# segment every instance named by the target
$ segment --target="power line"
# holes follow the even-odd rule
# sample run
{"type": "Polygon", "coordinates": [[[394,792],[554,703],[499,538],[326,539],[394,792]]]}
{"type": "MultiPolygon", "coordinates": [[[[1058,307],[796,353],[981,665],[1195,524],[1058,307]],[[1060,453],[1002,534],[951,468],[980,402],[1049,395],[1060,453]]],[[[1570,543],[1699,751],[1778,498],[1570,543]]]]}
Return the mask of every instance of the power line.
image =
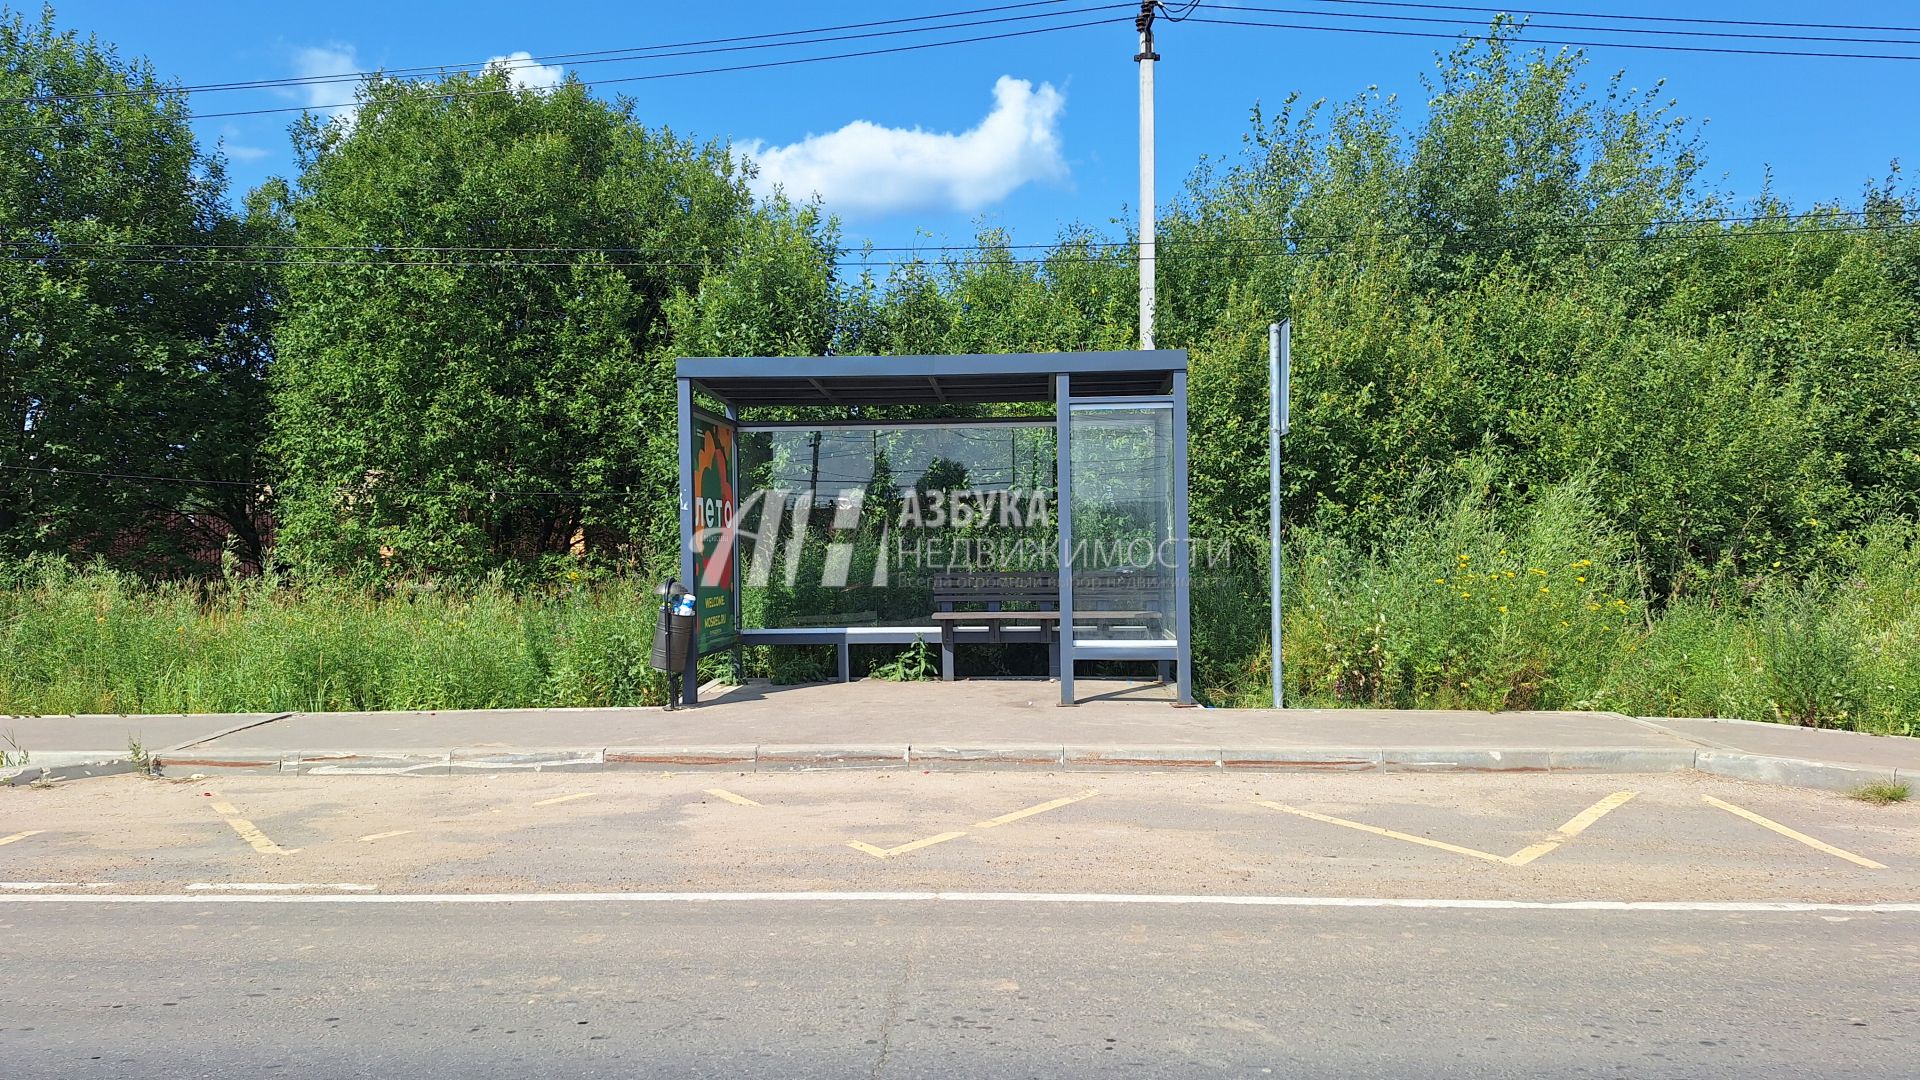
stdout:
{"type": "MultiPolygon", "coordinates": [[[[947,23],[933,27],[915,27],[790,40],[759,40],[754,44],[731,44],[759,38],[825,35],[828,31],[939,19],[978,12],[1001,12],[1010,8],[1032,8],[1038,4],[1012,4],[998,8],[978,8],[972,12],[951,12],[946,15],[923,15],[917,19],[884,19],[875,23],[848,23],[843,27],[822,27],[808,31],[788,31],[782,35],[750,35],[614,50],[553,54],[531,58],[445,67],[408,67],[283,79],[257,79],[240,83],[208,83],[196,86],[162,86],[153,90],[127,90],[78,96],[41,96],[37,98],[14,98],[0,104],[35,104],[41,102],[94,102],[111,98],[144,98],[161,94],[196,94],[226,90],[332,85],[378,79],[397,81],[430,81],[469,67],[499,68],[509,72],[538,66],[544,60],[568,60],[582,56],[589,60],[571,60],[575,68],[592,63],[619,63],[637,60],[661,60],[775,48],[928,33],[1060,17],[1117,8],[1131,8],[1131,4],[1112,3],[1076,8],[947,23]],[[715,46],[711,48],[694,48],[690,46],[715,46]]],[[[347,109],[355,101],[333,106],[289,106],[280,111],[347,109]]],[[[1044,0],[1045,5],[1062,4],[1067,0],[1044,0]]],[[[603,79],[600,84],[619,79],[603,79]]]]}
{"type": "MultiPolygon", "coordinates": [[[[687,71],[661,71],[647,75],[626,75],[609,79],[582,79],[581,86],[609,86],[624,83],[649,83],[663,79],[684,79],[693,75],[718,75],[735,71],[760,71],[774,67],[792,67],[801,63],[823,63],[830,60],[854,60],[868,56],[884,56],[933,48],[1025,37],[1109,25],[1118,19],[1089,19],[1075,23],[1060,23],[1016,31],[911,44],[812,56],[803,56],[789,60],[768,60],[755,63],[732,63],[718,67],[701,67],[687,71]]],[[[888,31],[863,35],[849,35],[746,46],[705,50],[688,50],[653,56],[638,56],[627,60],[659,60],[681,56],[701,56],[715,52],[737,52],[751,48],[770,48],[787,44],[822,44],[836,40],[855,40],[859,38],[892,37],[901,33],[923,33],[984,25],[1002,25],[1039,17],[1058,17],[1072,13],[1099,12],[1116,8],[1132,8],[1127,4],[1094,4],[1094,6],[1002,19],[978,19],[969,23],[954,23],[910,31],[888,31]]],[[[194,113],[190,119],[216,119],[278,113],[304,113],[308,111],[342,110],[358,108],[366,102],[336,102],[322,106],[278,106],[256,110],[234,110],[194,113]]],[[[458,100],[462,98],[489,98],[522,92],[512,85],[496,90],[448,90],[433,95],[444,100],[458,100]]],[[[151,94],[165,94],[166,90],[152,90],[152,92],[132,92],[132,96],[147,96],[151,94]]],[[[13,98],[12,104],[30,104],[25,98],[13,98]]]]}
{"type": "MultiPolygon", "coordinates": [[[[149,253],[156,261],[171,262],[161,252],[273,252],[300,255],[310,252],[383,254],[588,255],[665,256],[675,262],[649,261],[612,264],[627,266],[669,265],[684,266],[706,265],[683,259],[689,252],[717,257],[739,254],[735,249],[601,245],[575,246],[420,245],[416,244],[176,243],[108,240],[0,239],[0,249],[45,249],[47,256],[72,250],[132,250],[149,253]]],[[[1820,208],[1801,212],[1606,220],[1478,226],[1481,230],[1501,233],[1612,230],[1645,230],[1768,222],[1851,221],[1868,216],[1868,208],[1820,208]]],[[[1055,251],[1132,249],[1138,241],[1130,240],[1076,240],[1029,243],[870,246],[846,251],[840,258],[846,260],[864,259],[868,251],[911,255],[1026,250],[1055,251]]],[[[1402,228],[1354,233],[1294,233],[1223,237],[1160,237],[1156,243],[1175,247],[1344,241],[1361,236],[1423,237],[1431,230],[1402,228]]],[[[1863,223],[1868,228],[1887,228],[1891,225],[1863,223]]],[[[434,265],[423,260],[404,265],[434,265]]],[[[569,261],[551,265],[574,265],[569,261]]]]}
{"type": "MultiPolygon", "coordinates": [[[[1512,24],[1516,33],[1539,29],[1720,39],[1744,39],[1795,42],[1824,42],[1910,46],[1920,46],[1920,41],[1871,37],[1757,33],[1736,31],[1667,29],[1636,27],[1613,27],[1600,25],[1528,22],[1512,24]]],[[[1310,17],[1434,24],[1458,24],[1461,19],[1444,17],[1357,13],[1296,8],[1283,8],[1236,5],[1231,10],[1241,12],[1306,16],[1310,17]]]]}
{"type": "Polygon", "coordinates": [[[1920,33],[1920,26],[1886,26],[1730,19],[1677,16],[1647,16],[1626,14],[1516,8],[1510,7],[1499,8],[1387,0],[1308,0],[1313,3],[1355,6],[1457,11],[1484,14],[1537,15],[1591,19],[1609,19],[1622,21],[1787,28],[1920,33]]]}
{"type": "MultiPolygon", "coordinates": [[[[1768,230],[1695,232],[1636,232],[1630,235],[1582,235],[1578,229],[1605,229],[1605,225],[1534,230],[1581,244],[1599,244],[1690,241],[1757,241],[1796,236],[1879,232],[1890,233],[1920,229],[1920,220],[1768,230]]],[[[585,265],[572,260],[530,260],[517,258],[404,260],[375,262],[349,259],[251,258],[238,254],[204,258],[206,265],[224,267],[290,267],[376,270],[461,269],[570,269],[585,265]]],[[[36,254],[17,252],[0,253],[0,261],[20,263],[42,262],[56,257],[67,261],[111,265],[179,266],[216,253],[199,251],[168,256],[83,255],[60,252],[36,254]]],[[[1138,257],[1124,250],[1132,245],[1114,242],[1094,251],[1073,246],[1055,247],[1044,256],[1004,260],[1015,265],[1047,265],[1069,256],[1080,255],[1084,261],[1132,259],[1138,257]]],[[[1183,252],[1178,258],[1192,260],[1329,256],[1343,253],[1343,248],[1303,249],[1296,247],[1284,250],[1242,250],[1183,252]]],[[[832,264],[844,268],[913,267],[935,265],[922,258],[873,260],[851,252],[832,258],[832,264]]],[[[712,262],[676,260],[602,261],[590,267],[616,269],[707,268],[712,262]]],[[[1276,236],[1187,241],[1195,246],[1223,242],[1281,245],[1298,244],[1302,237],[1276,236]]],[[[1421,237],[1429,234],[1403,229],[1329,237],[1337,241],[1421,237]]],[[[992,254],[1012,247],[976,246],[970,248],[954,246],[940,250],[992,254]]],[[[1515,226],[1497,231],[1526,231],[1525,227],[1515,226]]],[[[1644,226],[1619,226],[1643,230],[1644,226]]]]}
{"type": "MultiPolygon", "coordinates": [[[[1115,19],[1100,19],[1080,22],[931,42],[771,61],[593,80],[581,80],[578,85],[595,86],[642,82],[703,75],[778,68],[806,64],[911,52],[950,46],[1011,39],[1112,24],[1115,19]]],[[[337,104],[240,110],[194,114],[195,120],[358,107],[361,102],[346,102],[337,104]]],[[[515,88],[484,91],[450,91],[433,95],[444,100],[496,96],[519,93],[515,88]]]]}
{"type": "MultiPolygon", "coordinates": [[[[1920,60],[1920,55],[1810,51],[1803,50],[1752,49],[1698,45],[1664,45],[1652,43],[1541,38],[1528,36],[1524,39],[1527,43],[1585,47],[1611,47],[1669,52],[1756,56],[1913,61],[1920,60]]],[[[1242,27],[1283,29],[1460,41],[1483,39],[1489,36],[1486,31],[1445,33],[1344,26],[1328,26],[1213,18],[1194,16],[1185,22],[1242,27]]],[[[1920,43],[1890,42],[1887,44],[1916,44],[1920,43]]]]}
{"type": "MultiPolygon", "coordinates": [[[[505,65],[509,70],[556,61],[573,61],[577,64],[653,58],[662,50],[741,43],[933,21],[1039,7],[1055,7],[1069,0],[1031,0],[1027,2],[959,10],[927,15],[849,23],[787,31],[721,37],[622,48],[543,54],[505,65]]],[[[3,104],[110,99],[120,97],[144,97],[156,94],[213,92],[231,90],[300,87],[358,82],[372,77],[396,78],[413,75],[428,76],[485,67],[489,60],[449,64],[419,65],[310,76],[294,76],[164,87],[153,90],[127,90],[81,95],[44,95],[6,100],[3,104]]],[[[981,24],[977,22],[921,28],[914,33],[981,24]]],[[[1074,12],[1058,11],[1018,17],[1024,19],[1052,17],[1074,12]]],[[[1012,17],[1001,20],[984,20],[980,22],[1019,21],[1012,17]]],[[[775,44],[809,44],[803,40],[775,44]]],[[[839,37],[815,40],[846,40],[839,37]]]]}
{"type": "MultiPolygon", "coordinates": [[[[461,497],[537,497],[562,498],[649,497],[646,493],[629,490],[541,490],[519,491],[508,489],[455,489],[386,484],[376,478],[369,486],[369,492],[437,495],[461,497]]],[[[56,476],[69,476],[173,484],[188,486],[234,487],[261,489],[273,487],[271,480],[227,480],[94,470],[0,464],[0,469],[56,476]]]]}

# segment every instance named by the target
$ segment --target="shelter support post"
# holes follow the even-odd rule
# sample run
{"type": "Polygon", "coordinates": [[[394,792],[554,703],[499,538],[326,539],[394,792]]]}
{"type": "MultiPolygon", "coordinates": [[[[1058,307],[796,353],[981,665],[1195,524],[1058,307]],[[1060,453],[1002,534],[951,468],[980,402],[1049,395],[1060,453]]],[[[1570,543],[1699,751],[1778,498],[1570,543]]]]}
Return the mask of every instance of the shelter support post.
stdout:
{"type": "Polygon", "coordinates": [[[1189,514],[1187,373],[1182,370],[1172,373],[1173,506],[1172,523],[1176,533],[1173,546],[1176,565],[1174,569],[1177,663],[1177,682],[1176,705],[1193,705],[1192,687],[1190,590],[1192,567],[1192,540],[1189,514]]]}
{"type": "Polygon", "coordinates": [[[1058,565],[1057,572],[1060,615],[1057,632],[1059,657],[1060,703],[1064,707],[1077,704],[1074,691],[1075,657],[1073,620],[1072,527],[1072,501],[1070,376],[1062,373],[1054,375],[1054,398],[1056,417],[1056,462],[1058,521],[1058,565]]]}
{"type": "MultiPolygon", "coordinates": [[[[722,540],[732,547],[727,556],[730,568],[730,586],[729,605],[730,625],[734,631],[734,639],[730,651],[731,682],[736,686],[743,685],[745,680],[744,669],[743,640],[739,633],[742,624],[739,547],[739,530],[735,521],[722,540]]],[[[736,426],[734,452],[729,464],[730,469],[734,470],[731,480],[737,492],[739,479],[737,470],[738,438],[737,426],[739,419],[738,408],[730,401],[725,403],[724,412],[725,418],[736,426]]]]}
{"type": "MultiPolygon", "coordinates": [[[[679,580],[691,590],[696,580],[696,560],[693,534],[694,526],[693,500],[697,495],[692,490],[694,463],[692,381],[683,377],[676,380],[677,388],[680,562],[679,580]]],[[[699,654],[696,623],[696,639],[687,651],[686,667],[681,676],[682,704],[693,705],[698,702],[698,668],[699,654]]]]}

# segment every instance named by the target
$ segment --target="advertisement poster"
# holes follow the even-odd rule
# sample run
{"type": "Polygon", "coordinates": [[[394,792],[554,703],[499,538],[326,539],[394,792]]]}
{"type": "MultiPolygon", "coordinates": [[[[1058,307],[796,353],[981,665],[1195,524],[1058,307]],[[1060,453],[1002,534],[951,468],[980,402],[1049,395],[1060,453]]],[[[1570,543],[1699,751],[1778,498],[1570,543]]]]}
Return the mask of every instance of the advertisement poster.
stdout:
{"type": "Polygon", "coordinates": [[[737,637],[734,622],[733,532],[731,528],[737,506],[735,486],[735,431],[727,422],[697,412],[693,418],[694,467],[692,484],[695,581],[694,586],[698,652],[702,654],[731,646],[737,637]]]}

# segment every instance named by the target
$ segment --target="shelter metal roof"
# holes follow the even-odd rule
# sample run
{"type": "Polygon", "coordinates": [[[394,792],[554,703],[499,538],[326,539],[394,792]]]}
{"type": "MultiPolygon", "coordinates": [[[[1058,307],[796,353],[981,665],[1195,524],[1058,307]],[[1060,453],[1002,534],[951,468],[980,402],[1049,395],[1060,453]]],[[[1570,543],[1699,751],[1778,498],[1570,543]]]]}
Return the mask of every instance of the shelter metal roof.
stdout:
{"type": "Polygon", "coordinates": [[[1130,351],[859,357],[698,357],[678,360],[675,373],[738,407],[957,404],[1052,401],[1054,375],[1069,375],[1073,396],[1159,395],[1169,392],[1172,374],[1188,369],[1185,350],[1130,351]]]}

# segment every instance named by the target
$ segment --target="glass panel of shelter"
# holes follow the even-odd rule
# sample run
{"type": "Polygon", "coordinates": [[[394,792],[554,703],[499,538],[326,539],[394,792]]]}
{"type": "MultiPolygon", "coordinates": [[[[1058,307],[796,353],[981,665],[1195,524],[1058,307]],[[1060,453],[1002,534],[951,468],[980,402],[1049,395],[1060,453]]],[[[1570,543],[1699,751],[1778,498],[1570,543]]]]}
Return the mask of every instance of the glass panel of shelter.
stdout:
{"type": "Polygon", "coordinates": [[[1175,550],[1172,403],[1134,400],[1123,403],[1076,402],[1069,405],[1073,587],[1073,639],[1077,642],[1118,641],[1166,642],[1175,639],[1175,550]]]}
{"type": "Polygon", "coordinates": [[[745,626],[770,628],[924,625],[933,609],[931,581],[938,574],[971,572],[1052,573],[1057,565],[1056,436],[1053,421],[977,422],[958,420],[934,424],[742,425],[739,560],[745,626]]]}

